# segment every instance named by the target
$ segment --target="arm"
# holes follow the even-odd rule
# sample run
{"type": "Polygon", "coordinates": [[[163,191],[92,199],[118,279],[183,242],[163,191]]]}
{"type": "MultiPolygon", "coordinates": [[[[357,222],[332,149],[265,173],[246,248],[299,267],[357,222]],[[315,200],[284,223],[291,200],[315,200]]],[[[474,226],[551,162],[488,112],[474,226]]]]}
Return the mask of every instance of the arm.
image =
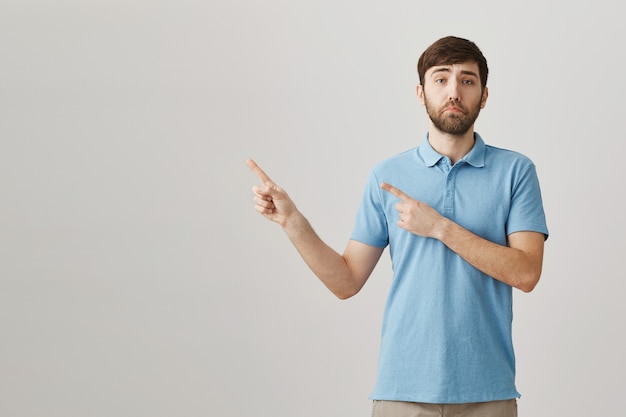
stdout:
{"type": "Polygon", "coordinates": [[[500,245],[487,240],[471,232],[441,215],[434,209],[425,203],[415,200],[400,190],[384,182],[380,187],[396,196],[401,200],[395,207],[400,212],[398,226],[415,234],[426,237],[434,238],[439,240],[473,266],[484,273],[500,281],[526,292],[532,291],[538,282],[541,274],[543,257],[544,234],[535,232],[517,232],[508,236],[508,246],[500,245]]]}
{"type": "Polygon", "coordinates": [[[544,234],[535,232],[518,232],[511,234],[508,238],[508,246],[504,246],[491,242],[472,233],[457,224],[445,218],[434,232],[438,239],[472,265],[483,272],[492,277],[508,284],[525,292],[529,292],[533,290],[540,278],[542,267],[544,240],[544,234]]]}
{"type": "Polygon", "coordinates": [[[341,299],[349,298],[359,292],[371,274],[384,249],[371,246],[352,240],[348,242],[343,254],[338,253],[321,240],[302,213],[297,208],[286,192],[276,185],[253,160],[246,160],[248,165],[261,181],[262,185],[253,187],[255,208],[258,212],[268,219],[277,223],[281,226],[304,260],[309,267],[331,292],[341,299]]]}

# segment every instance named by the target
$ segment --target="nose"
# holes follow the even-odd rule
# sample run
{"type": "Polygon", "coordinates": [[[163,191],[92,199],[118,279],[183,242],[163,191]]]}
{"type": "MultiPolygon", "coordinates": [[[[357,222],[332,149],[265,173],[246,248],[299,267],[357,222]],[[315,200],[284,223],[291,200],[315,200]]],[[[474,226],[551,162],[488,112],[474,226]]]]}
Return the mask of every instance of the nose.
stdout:
{"type": "Polygon", "coordinates": [[[450,82],[448,85],[448,92],[449,100],[452,101],[460,101],[461,97],[459,85],[457,82],[450,82]]]}

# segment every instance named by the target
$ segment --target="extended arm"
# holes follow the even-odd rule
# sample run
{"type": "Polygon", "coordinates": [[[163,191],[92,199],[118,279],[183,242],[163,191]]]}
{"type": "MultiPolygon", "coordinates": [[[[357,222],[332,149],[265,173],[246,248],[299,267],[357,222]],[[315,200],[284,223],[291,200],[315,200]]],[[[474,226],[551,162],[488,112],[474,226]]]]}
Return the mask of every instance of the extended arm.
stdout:
{"type": "Polygon", "coordinates": [[[337,252],[322,241],[303,214],[299,211],[286,192],[276,185],[254,161],[249,159],[245,161],[261,181],[261,186],[253,186],[255,209],[268,219],[277,223],[281,226],[304,260],[309,267],[331,292],[341,299],[346,299],[358,293],[367,280],[383,252],[382,248],[373,247],[350,239],[342,255],[337,252]]]}
{"type": "Polygon", "coordinates": [[[413,199],[402,191],[388,184],[383,183],[380,187],[396,196],[401,200],[395,207],[399,212],[399,219],[398,226],[420,236],[434,238],[439,240],[477,269],[490,276],[507,284],[526,292],[532,291],[538,282],[541,274],[543,257],[544,234],[535,232],[522,232],[512,233],[508,238],[508,246],[496,244],[477,235],[439,214],[436,210],[424,203],[413,199]]]}

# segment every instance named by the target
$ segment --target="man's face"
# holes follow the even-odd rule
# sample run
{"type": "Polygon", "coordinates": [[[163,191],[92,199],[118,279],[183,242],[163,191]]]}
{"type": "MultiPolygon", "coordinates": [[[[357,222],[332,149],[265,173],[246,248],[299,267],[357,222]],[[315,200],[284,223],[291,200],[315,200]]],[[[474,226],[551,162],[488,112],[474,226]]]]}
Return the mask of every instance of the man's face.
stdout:
{"type": "Polygon", "coordinates": [[[437,66],[428,69],[425,74],[423,85],[418,86],[417,90],[419,99],[425,106],[428,114],[434,126],[443,133],[454,135],[462,135],[468,132],[472,127],[480,112],[485,105],[487,97],[487,88],[482,93],[478,67],[477,63],[467,63],[437,66]]]}

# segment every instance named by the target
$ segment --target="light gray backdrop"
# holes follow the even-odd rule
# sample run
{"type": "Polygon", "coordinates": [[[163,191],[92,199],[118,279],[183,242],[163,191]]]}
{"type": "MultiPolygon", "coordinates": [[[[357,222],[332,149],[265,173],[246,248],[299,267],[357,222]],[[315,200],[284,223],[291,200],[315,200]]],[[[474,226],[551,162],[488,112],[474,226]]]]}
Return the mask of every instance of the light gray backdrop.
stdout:
{"type": "Polygon", "coordinates": [[[369,415],[383,305],[391,276],[387,253],[361,294],[347,301],[336,300],[304,266],[280,229],[253,211],[251,187],[257,181],[243,162],[251,156],[293,197],[325,240],[339,251],[346,245],[366,175],[375,162],[418,144],[426,130],[426,117],[415,96],[415,63],[423,48],[448,33],[473,39],[484,51],[491,67],[489,100],[475,127],[490,144],[519,150],[537,162],[550,230],[542,281],[532,294],[515,293],[515,332],[521,417],[618,415],[622,407],[624,364],[624,184],[618,169],[624,154],[624,31],[617,1],[448,2],[325,0],[214,1],[174,0],[0,0],[0,417],[214,416],[356,417],[369,415]]]}

